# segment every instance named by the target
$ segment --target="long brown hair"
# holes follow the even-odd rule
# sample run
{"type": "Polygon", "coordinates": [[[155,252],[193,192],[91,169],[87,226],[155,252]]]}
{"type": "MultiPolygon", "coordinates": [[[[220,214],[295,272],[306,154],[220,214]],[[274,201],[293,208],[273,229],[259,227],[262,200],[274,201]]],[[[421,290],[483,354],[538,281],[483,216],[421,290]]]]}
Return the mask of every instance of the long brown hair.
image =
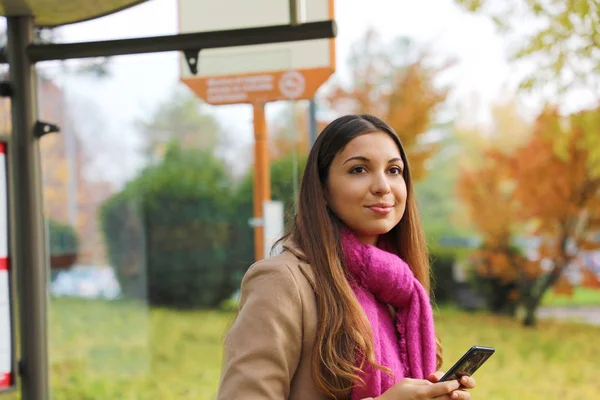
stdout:
{"type": "MultiPolygon", "coordinates": [[[[339,239],[341,223],[326,203],[324,188],[327,182],[330,167],[334,158],[353,139],[366,133],[383,132],[389,135],[398,146],[405,167],[403,173],[407,188],[406,210],[400,222],[385,236],[393,251],[409,264],[415,276],[426,290],[430,291],[430,269],[427,250],[415,199],[408,161],[398,135],[386,123],[371,115],[348,115],[339,118],[330,123],[317,138],[309,154],[300,187],[297,211],[286,237],[290,237],[303,252],[312,267],[315,276],[318,323],[315,345],[312,355],[312,373],[315,383],[322,392],[334,399],[343,399],[348,397],[354,383],[360,382],[359,372],[365,362],[383,370],[388,369],[375,363],[371,327],[349,284],[343,261],[339,239]],[[362,365],[354,365],[358,356],[362,365]]],[[[441,347],[438,342],[438,369],[441,362],[441,347]]]]}

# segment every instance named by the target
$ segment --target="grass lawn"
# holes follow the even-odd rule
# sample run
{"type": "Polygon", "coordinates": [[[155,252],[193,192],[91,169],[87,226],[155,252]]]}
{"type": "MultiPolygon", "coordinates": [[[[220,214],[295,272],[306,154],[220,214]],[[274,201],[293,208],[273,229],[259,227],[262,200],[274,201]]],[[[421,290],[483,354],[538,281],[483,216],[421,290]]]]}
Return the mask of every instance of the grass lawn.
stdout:
{"type": "Polygon", "coordinates": [[[547,306],[600,306],[600,290],[578,287],[575,288],[572,296],[558,295],[555,294],[551,291],[546,292],[543,298],[542,305],[547,306]]]}
{"type": "Polygon", "coordinates": [[[531,329],[522,327],[519,321],[480,313],[467,314],[459,311],[444,310],[437,315],[437,326],[444,348],[444,365],[447,369],[472,344],[488,345],[496,348],[496,353],[475,375],[479,386],[473,391],[473,398],[489,400],[512,399],[526,400],[559,399],[563,400],[597,398],[600,393],[600,328],[572,323],[540,321],[538,327],[531,329]]]}
{"type": "MultiPolygon", "coordinates": [[[[215,398],[220,371],[221,357],[220,342],[232,318],[231,313],[214,311],[173,311],[140,307],[130,304],[53,299],[51,303],[50,336],[52,400],[159,400],[172,399],[209,400],[215,398]]],[[[497,400],[504,399],[542,400],[555,399],[567,400],[596,398],[600,391],[600,328],[566,323],[542,322],[537,329],[525,329],[516,321],[476,313],[468,314],[445,308],[437,313],[438,330],[444,344],[446,369],[473,344],[494,346],[498,351],[476,375],[478,386],[473,392],[473,399],[497,400]]],[[[0,396],[0,400],[15,400],[17,395],[0,396]]]]}

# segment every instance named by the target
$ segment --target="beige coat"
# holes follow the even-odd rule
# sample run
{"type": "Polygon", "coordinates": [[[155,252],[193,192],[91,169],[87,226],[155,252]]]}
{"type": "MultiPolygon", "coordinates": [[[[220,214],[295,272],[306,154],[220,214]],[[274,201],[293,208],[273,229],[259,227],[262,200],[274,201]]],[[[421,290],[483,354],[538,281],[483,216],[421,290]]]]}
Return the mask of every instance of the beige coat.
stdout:
{"type": "Polygon", "coordinates": [[[281,255],[255,263],[247,272],[242,282],[239,313],[225,338],[223,367],[217,400],[327,400],[325,396],[318,391],[311,376],[311,356],[316,334],[317,316],[316,301],[314,291],[314,276],[311,268],[302,257],[299,251],[287,248],[281,255]]]}

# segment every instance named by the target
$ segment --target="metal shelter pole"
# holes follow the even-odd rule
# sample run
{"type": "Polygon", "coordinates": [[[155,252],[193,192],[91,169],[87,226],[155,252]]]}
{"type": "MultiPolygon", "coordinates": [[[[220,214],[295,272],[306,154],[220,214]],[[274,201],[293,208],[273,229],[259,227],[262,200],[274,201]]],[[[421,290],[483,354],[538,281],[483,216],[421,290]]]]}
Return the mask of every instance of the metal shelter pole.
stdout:
{"type": "MultiPolygon", "coordinates": [[[[337,27],[334,20],[326,20],[295,25],[279,25],[206,32],[126,39],[73,43],[49,44],[31,44],[27,46],[26,52],[31,62],[36,62],[94,57],[102,57],[174,51],[192,51],[196,53],[192,56],[198,58],[198,52],[204,49],[300,41],[335,37],[337,33],[337,27]]],[[[0,51],[0,63],[6,62],[4,54],[0,51]]]]}
{"type": "Polygon", "coordinates": [[[10,66],[9,80],[13,90],[11,106],[13,128],[8,157],[10,178],[12,182],[10,200],[14,212],[11,221],[14,238],[12,242],[14,268],[17,278],[17,297],[19,301],[20,339],[21,357],[20,365],[22,400],[45,400],[49,398],[47,337],[47,317],[46,255],[42,209],[39,148],[39,141],[34,134],[34,127],[36,120],[36,87],[35,70],[25,51],[33,39],[33,18],[28,16],[7,17],[7,58],[10,66]]]}
{"type": "Polygon", "coordinates": [[[317,131],[316,110],[316,102],[314,98],[309,101],[309,149],[313,145],[316,139],[317,135],[317,131]]]}
{"type": "Polygon", "coordinates": [[[294,26],[305,23],[306,18],[306,0],[289,0],[290,25],[294,26]]]}

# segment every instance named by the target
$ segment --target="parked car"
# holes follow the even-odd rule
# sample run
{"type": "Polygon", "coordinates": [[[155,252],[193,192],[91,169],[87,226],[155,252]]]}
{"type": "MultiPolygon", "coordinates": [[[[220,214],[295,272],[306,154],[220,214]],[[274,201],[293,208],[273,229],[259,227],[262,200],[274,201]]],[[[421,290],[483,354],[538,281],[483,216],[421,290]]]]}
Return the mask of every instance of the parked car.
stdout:
{"type": "Polygon", "coordinates": [[[106,299],[111,300],[119,298],[121,293],[120,287],[113,269],[111,267],[95,266],[87,266],[77,265],[72,268],[60,271],[55,277],[51,283],[50,290],[50,295],[58,297],[75,297],[91,299],[106,299]]]}

